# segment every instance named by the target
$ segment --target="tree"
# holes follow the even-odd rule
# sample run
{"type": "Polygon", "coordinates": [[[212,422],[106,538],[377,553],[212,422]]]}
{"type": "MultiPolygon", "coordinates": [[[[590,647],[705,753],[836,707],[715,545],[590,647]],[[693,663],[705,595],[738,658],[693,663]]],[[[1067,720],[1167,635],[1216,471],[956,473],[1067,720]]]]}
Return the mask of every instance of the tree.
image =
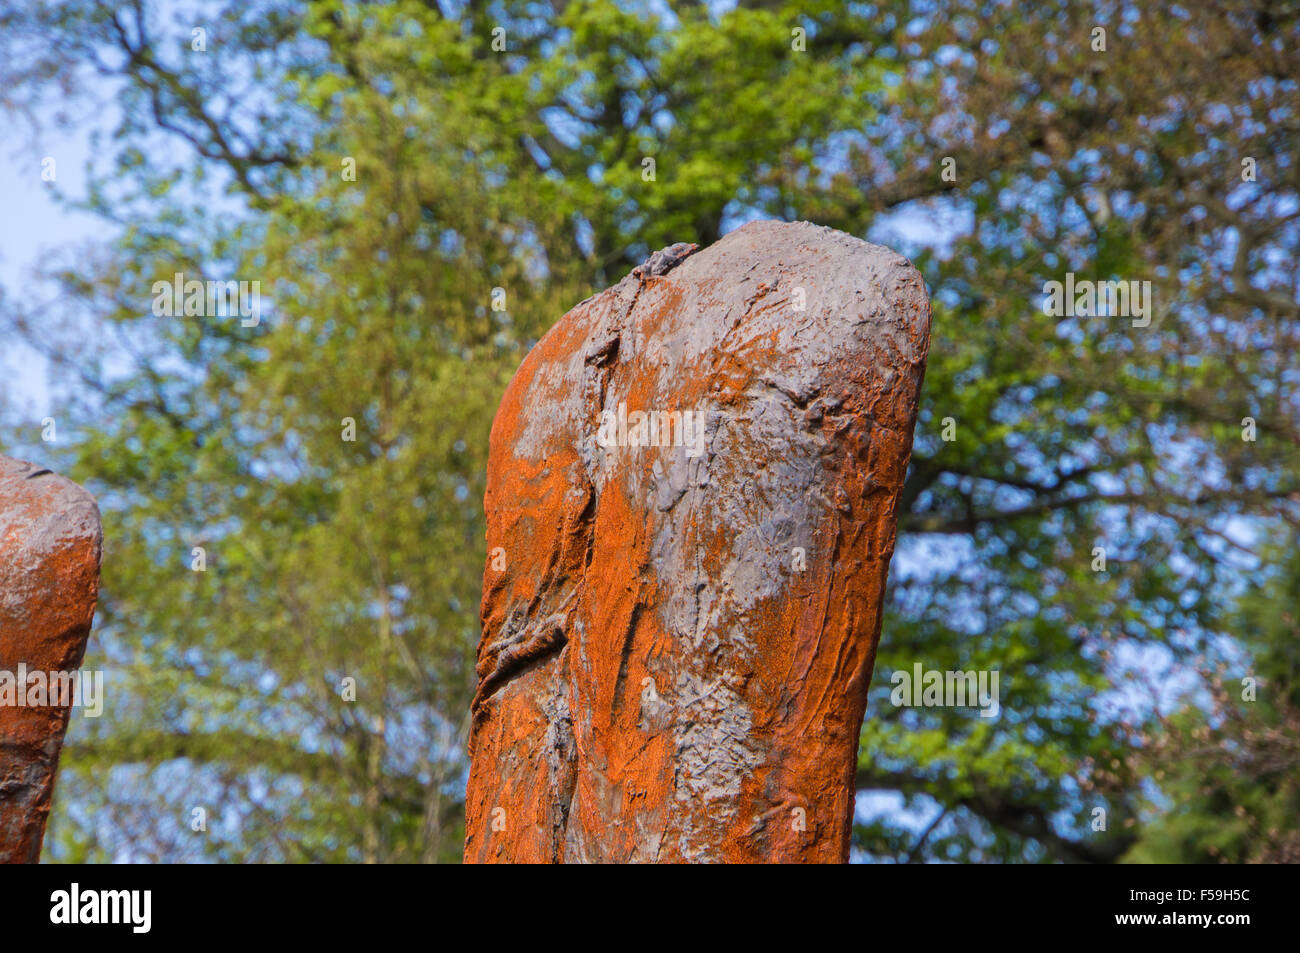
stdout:
{"type": "Polygon", "coordinates": [[[1228,863],[1300,863],[1300,834],[1293,819],[1300,813],[1300,684],[1297,680],[1297,608],[1300,604],[1300,551],[1293,536],[1273,552],[1275,567],[1260,589],[1244,594],[1234,624],[1244,656],[1202,668],[1198,682],[1178,710],[1163,720],[1159,730],[1139,739],[1130,759],[1132,770],[1156,780],[1159,794],[1148,807],[1149,820],[1131,857],[1139,862],[1228,863]],[[1208,695],[1208,704],[1196,695],[1208,695]]]}

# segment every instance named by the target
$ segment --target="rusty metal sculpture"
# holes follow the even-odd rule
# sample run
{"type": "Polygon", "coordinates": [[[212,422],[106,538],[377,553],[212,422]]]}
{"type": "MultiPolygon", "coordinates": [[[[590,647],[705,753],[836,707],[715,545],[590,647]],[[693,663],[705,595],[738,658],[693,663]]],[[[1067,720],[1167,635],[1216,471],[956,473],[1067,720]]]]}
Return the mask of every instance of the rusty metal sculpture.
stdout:
{"type": "Polygon", "coordinates": [[[526,358],[504,396],[492,430],[486,500],[488,545],[467,799],[466,861],[546,862],[845,861],[848,855],[858,741],[881,624],[882,601],[929,343],[929,304],[922,277],[901,255],[835,231],[805,223],[756,222],[736,230],[706,250],[677,244],[566,314],[526,358]]]}
{"type": "Polygon", "coordinates": [[[97,601],[101,544],[100,513],[93,497],[76,484],[32,464],[0,456],[0,863],[35,863],[39,859],[60,751],[70,715],[69,680],[60,675],[77,672],[82,662],[97,601]]]}

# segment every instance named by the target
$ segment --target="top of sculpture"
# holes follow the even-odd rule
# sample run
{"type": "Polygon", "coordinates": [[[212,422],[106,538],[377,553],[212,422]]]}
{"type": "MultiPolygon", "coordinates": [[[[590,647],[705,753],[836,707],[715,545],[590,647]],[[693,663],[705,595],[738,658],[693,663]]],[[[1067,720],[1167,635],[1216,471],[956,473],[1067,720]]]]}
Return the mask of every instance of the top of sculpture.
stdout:
{"type": "Polygon", "coordinates": [[[665,274],[698,249],[698,245],[694,243],[677,242],[652,254],[640,265],[633,269],[632,275],[639,279],[661,276],[665,274]]]}

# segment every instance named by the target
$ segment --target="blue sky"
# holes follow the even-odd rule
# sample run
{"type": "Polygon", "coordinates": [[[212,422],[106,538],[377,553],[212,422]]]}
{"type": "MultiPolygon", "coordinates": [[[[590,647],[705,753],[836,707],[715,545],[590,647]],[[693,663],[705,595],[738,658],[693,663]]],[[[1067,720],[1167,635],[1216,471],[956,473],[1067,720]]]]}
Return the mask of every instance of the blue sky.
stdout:
{"type": "MultiPolygon", "coordinates": [[[[104,224],[91,215],[70,208],[56,200],[56,189],[74,199],[84,195],[86,183],[86,164],[90,156],[89,129],[80,125],[76,131],[42,130],[34,140],[26,128],[4,137],[6,144],[0,151],[0,284],[9,298],[23,304],[54,292],[34,279],[34,273],[50,256],[105,234],[104,224]],[[54,158],[55,182],[42,182],[42,159],[47,156],[54,158]]],[[[31,415],[34,423],[55,410],[50,405],[48,369],[36,353],[5,340],[0,356],[0,377],[7,385],[4,389],[24,417],[31,415]]]]}

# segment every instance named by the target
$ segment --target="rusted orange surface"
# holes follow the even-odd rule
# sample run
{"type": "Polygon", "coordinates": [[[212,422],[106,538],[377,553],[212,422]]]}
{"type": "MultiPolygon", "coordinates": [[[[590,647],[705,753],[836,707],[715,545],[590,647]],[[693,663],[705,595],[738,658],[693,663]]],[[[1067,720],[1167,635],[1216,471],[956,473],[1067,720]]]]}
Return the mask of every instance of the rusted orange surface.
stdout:
{"type": "Polygon", "coordinates": [[[571,310],[526,358],[504,397],[492,430],[486,503],[488,548],[467,802],[467,862],[841,861],[848,857],[858,739],[880,627],[883,594],[929,340],[929,305],[921,277],[904,258],[886,249],[809,224],[750,223],[657,275],[645,269],[571,310]],[[654,412],[671,439],[636,426],[635,412],[654,412]],[[698,433],[665,415],[685,410],[704,422],[698,433]]]}
{"type": "MultiPolygon", "coordinates": [[[[76,484],[32,464],[0,456],[0,672],[50,673],[75,671],[81,665],[97,601],[101,540],[99,512],[93,498],[76,484]]],[[[0,703],[0,863],[37,863],[53,791],[54,777],[70,710],[65,704],[31,704],[40,697],[33,693],[24,705],[0,703]]]]}

